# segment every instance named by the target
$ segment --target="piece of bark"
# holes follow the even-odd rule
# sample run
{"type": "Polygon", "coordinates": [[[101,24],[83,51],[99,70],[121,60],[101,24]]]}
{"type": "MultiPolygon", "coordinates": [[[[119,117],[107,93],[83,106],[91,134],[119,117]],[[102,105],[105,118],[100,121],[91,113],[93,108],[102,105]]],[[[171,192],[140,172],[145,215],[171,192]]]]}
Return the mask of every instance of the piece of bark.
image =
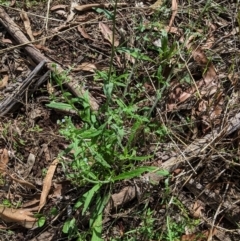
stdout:
{"type": "MultiPolygon", "coordinates": [[[[60,66],[55,63],[54,63],[46,57],[37,49],[29,41],[12,19],[9,16],[1,6],[0,8],[0,22],[6,29],[9,33],[21,47],[23,47],[27,53],[32,59],[36,64],[38,64],[42,61],[46,61],[47,65],[48,68],[53,71],[57,71],[58,74],[60,74],[64,71],[60,66]],[[57,68],[56,68],[52,66],[57,66],[57,68]]],[[[82,97],[84,95],[85,91],[80,87],[78,83],[74,83],[73,79],[70,75],[68,76],[69,80],[64,84],[67,87],[72,94],[78,97],[82,97]]],[[[99,106],[96,100],[89,93],[89,99],[90,105],[92,110],[98,110],[99,106]]]]}

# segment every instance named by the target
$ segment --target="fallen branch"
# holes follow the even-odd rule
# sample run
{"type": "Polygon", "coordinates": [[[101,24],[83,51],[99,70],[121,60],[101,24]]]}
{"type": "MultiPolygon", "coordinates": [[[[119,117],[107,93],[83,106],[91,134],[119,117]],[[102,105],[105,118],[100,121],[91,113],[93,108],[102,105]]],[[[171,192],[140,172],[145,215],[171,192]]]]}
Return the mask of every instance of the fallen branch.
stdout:
{"type": "MultiPolygon", "coordinates": [[[[0,8],[0,22],[6,29],[13,38],[14,38],[17,43],[22,44],[29,42],[29,41],[12,19],[9,16],[1,6],[0,8]]],[[[35,63],[38,64],[43,61],[47,62],[47,67],[52,71],[57,71],[58,74],[60,74],[64,71],[60,66],[53,62],[43,55],[40,51],[35,48],[33,44],[29,43],[29,44],[22,46],[35,63]],[[52,66],[57,66],[57,68],[56,68],[52,66]]],[[[65,85],[74,96],[81,97],[84,95],[85,91],[80,87],[78,83],[75,83],[72,77],[68,76],[69,80],[67,81],[66,81],[65,85]]],[[[98,110],[99,106],[95,99],[89,94],[89,99],[92,110],[98,110]]]]}

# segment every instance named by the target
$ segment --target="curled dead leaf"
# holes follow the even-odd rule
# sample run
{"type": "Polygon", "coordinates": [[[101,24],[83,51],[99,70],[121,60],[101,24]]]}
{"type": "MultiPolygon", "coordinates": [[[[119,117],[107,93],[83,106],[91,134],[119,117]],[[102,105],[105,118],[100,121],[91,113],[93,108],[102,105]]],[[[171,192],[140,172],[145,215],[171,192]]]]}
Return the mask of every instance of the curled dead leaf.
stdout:
{"type": "Polygon", "coordinates": [[[24,26],[27,33],[31,40],[32,41],[34,41],[35,40],[32,32],[30,21],[26,12],[22,11],[20,14],[21,18],[24,23],[24,26]]]}
{"type": "Polygon", "coordinates": [[[79,25],[78,26],[77,28],[78,30],[85,39],[88,39],[93,40],[87,32],[86,32],[84,27],[79,25]]]}
{"type": "Polygon", "coordinates": [[[43,183],[43,187],[40,199],[39,207],[38,212],[42,209],[46,202],[47,198],[48,195],[52,184],[52,179],[57,166],[59,161],[58,159],[55,159],[50,166],[48,170],[45,178],[44,179],[43,183]]]}

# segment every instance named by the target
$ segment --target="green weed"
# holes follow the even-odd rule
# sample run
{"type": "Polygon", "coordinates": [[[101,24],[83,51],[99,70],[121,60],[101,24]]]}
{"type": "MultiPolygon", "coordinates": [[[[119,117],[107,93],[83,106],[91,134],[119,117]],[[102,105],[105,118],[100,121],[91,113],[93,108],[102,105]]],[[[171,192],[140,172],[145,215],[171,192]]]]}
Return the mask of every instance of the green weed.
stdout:
{"type": "MultiPolygon", "coordinates": [[[[93,240],[101,240],[102,225],[101,227],[102,213],[110,195],[111,186],[118,181],[128,179],[139,176],[144,172],[155,171],[161,175],[167,175],[168,173],[155,168],[142,166],[142,162],[151,158],[151,156],[140,156],[137,154],[138,150],[138,146],[143,146],[145,143],[140,141],[140,137],[146,132],[152,130],[152,124],[149,119],[139,113],[139,108],[133,103],[125,103],[124,100],[114,97],[115,90],[124,83],[121,79],[112,75],[108,83],[107,76],[103,71],[96,74],[105,78],[103,90],[108,98],[107,102],[98,113],[91,111],[87,94],[81,98],[72,98],[68,93],[64,93],[66,103],[51,102],[48,106],[54,108],[59,108],[59,106],[67,106],[69,111],[73,110],[78,112],[82,122],[81,128],[77,127],[74,123],[71,117],[66,117],[62,120],[58,122],[61,128],[60,132],[70,143],[66,151],[62,155],[67,156],[71,155],[72,162],[68,163],[63,160],[62,164],[67,177],[76,186],[81,187],[90,186],[91,188],[75,203],[74,210],[82,208],[82,215],[91,210],[91,206],[95,203],[95,208],[91,215],[90,223],[89,223],[93,240]],[[82,107],[78,108],[80,102],[82,107]],[[102,196],[103,189],[105,194],[102,196]]],[[[63,232],[67,233],[71,236],[76,235],[80,237],[76,227],[74,219],[70,219],[64,224],[63,232]]],[[[52,75],[62,86],[65,76],[52,75]]]]}
{"type": "MultiPolygon", "coordinates": [[[[76,187],[87,188],[85,192],[76,202],[74,206],[74,211],[80,210],[82,216],[88,215],[90,217],[89,226],[89,231],[85,232],[79,231],[77,222],[75,218],[69,218],[65,223],[62,230],[70,238],[76,237],[80,240],[84,240],[90,234],[93,241],[102,240],[102,219],[103,211],[109,199],[114,183],[131,178],[137,177],[146,172],[155,172],[161,175],[168,175],[167,171],[159,170],[154,167],[144,165],[144,162],[151,160],[152,155],[144,155],[139,151],[154,139],[163,140],[168,133],[167,128],[162,124],[156,121],[152,117],[158,103],[162,96],[163,91],[168,87],[168,82],[170,77],[162,75],[168,66],[170,59],[175,53],[175,44],[169,47],[168,42],[168,36],[166,32],[161,31],[153,35],[149,34],[138,38],[140,45],[134,48],[127,46],[112,47],[112,50],[109,71],[96,71],[94,81],[103,83],[103,92],[106,98],[105,102],[98,111],[92,112],[87,91],[84,96],[78,98],[74,97],[64,89],[64,84],[67,79],[68,72],[60,74],[56,72],[51,74],[52,80],[56,82],[63,93],[64,101],[58,101],[55,99],[47,106],[51,108],[77,113],[81,120],[81,124],[77,123],[69,115],[58,121],[60,128],[60,134],[68,140],[70,146],[60,155],[66,158],[70,158],[72,162],[62,161],[63,169],[67,177],[76,187]],[[135,64],[126,71],[120,73],[113,65],[113,58],[115,53],[130,56],[135,59],[135,64]],[[154,100],[149,106],[141,105],[141,101],[146,100],[144,83],[152,81],[156,84],[157,89],[154,100]],[[160,66],[154,71],[140,79],[138,74],[142,69],[144,63],[155,64],[160,66]],[[157,55],[154,59],[145,53],[145,48],[155,51],[157,55]],[[161,47],[152,46],[151,38],[159,38],[161,47]]],[[[148,208],[146,212],[147,219],[142,227],[136,230],[137,233],[145,236],[146,240],[153,238],[154,218],[152,218],[152,211],[148,208]]],[[[110,18],[113,18],[109,11],[102,11],[110,18]]],[[[114,9],[113,17],[116,13],[116,9],[114,9]]]]}

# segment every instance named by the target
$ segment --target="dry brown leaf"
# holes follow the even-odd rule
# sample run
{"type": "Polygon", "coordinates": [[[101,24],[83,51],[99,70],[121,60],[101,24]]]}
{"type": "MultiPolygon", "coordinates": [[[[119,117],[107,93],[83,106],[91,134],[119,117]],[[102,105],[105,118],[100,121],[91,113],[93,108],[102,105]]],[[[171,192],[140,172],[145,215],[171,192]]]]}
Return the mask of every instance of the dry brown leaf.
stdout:
{"type": "Polygon", "coordinates": [[[38,203],[39,203],[39,199],[34,198],[34,199],[27,202],[23,203],[21,207],[24,208],[26,208],[34,205],[38,203]]]}
{"type": "Polygon", "coordinates": [[[119,44],[119,42],[116,38],[116,36],[114,40],[113,39],[113,32],[111,31],[107,25],[101,22],[99,22],[99,27],[105,39],[115,46],[116,48],[119,44]]]}
{"type": "Polygon", "coordinates": [[[59,161],[58,159],[55,159],[50,166],[48,170],[45,178],[44,179],[43,183],[43,187],[40,199],[39,207],[38,212],[42,209],[46,202],[47,198],[48,195],[52,184],[52,179],[56,168],[59,161]]]}
{"type": "Polygon", "coordinates": [[[65,9],[69,6],[67,5],[59,4],[61,5],[56,5],[51,8],[50,10],[53,11],[60,10],[61,9],[65,9]]]}
{"type": "Polygon", "coordinates": [[[53,183],[54,189],[52,197],[57,197],[58,198],[62,197],[62,188],[63,190],[62,184],[53,183]]]}
{"type": "Polygon", "coordinates": [[[216,70],[215,69],[213,64],[211,62],[208,66],[207,71],[203,74],[203,78],[206,85],[208,85],[214,81],[218,79],[216,70]]]}
{"type": "Polygon", "coordinates": [[[0,151],[0,172],[2,175],[6,175],[5,174],[7,170],[7,165],[9,161],[9,158],[7,149],[3,149],[1,150],[0,151]]]}
{"type": "Polygon", "coordinates": [[[33,153],[29,153],[28,160],[27,158],[26,168],[24,168],[24,170],[23,174],[24,178],[27,178],[29,175],[35,163],[36,157],[33,153]]]}
{"type": "Polygon", "coordinates": [[[8,75],[5,75],[1,81],[0,82],[0,90],[4,89],[7,85],[8,83],[8,79],[9,79],[8,75]]]}
{"type": "Polygon", "coordinates": [[[26,12],[22,11],[20,14],[21,18],[24,23],[24,26],[27,33],[31,40],[32,41],[34,41],[35,40],[32,32],[30,21],[26,12]]]}
{"type": "Polygon", "coordinates": [[[55,11],[55,13],[64,18],[67,18],[68,15],[66,11],[62,10],[59,10],[55,11]]]}
{"type": "Polygon", "coordinates": [[[198,64],[199,65],[203,67],[205,67],[209,62],[203,50],[199,47],[195,48],[192,52],[192,55],[194,59],[198,64]]]}
{"type": "Polygon", "coordinates": [[[182,92],[178,99],[178,103],[181,103],[185,101],[192,96],[192,93],[182,92]]]}
{"type": "Polygon", "coordinates": [[[95,64],[90,63],[86,62],[87,63],[82,63],[81,65],[77,65],[76,67],[71,70],[74,71],[80,71],[80,70],[84,71],[95,72],[96,69],[97,71],[97,68],[95,64]]]}
{"type": "Polygon", "coordinates": [[[193,209],[193,217],[196,218],[200,218],[201,216],[201,212],[204,208],[200,202],[198,201],[197,200],[194,204],[193,209]]]}
{"type": "Polygon", "coordinates": [[[73,20],[74,16],[75,16],[76,12],[74,11],[76,6],[78,6],[78,4],[76,2],[72,1],[71,2],[71,7],[70,5],[69,15],[67,17],[66,23],[67,21],[67,23],[73,20]]]}
{"type": "MultiPolygon", "coordinates": [[[[98,7],[107,8],[111,6],[115,6],[112,4],[87,4],[85,5],[79,5],[75,6],[75,9],[78,11],[84,11],[89,10],[95,7],[98,7]]],[[[126,3],[117,3],[117,6],[125,6],[128,4],[126,3]]]]}
{"type": "Polygon", "coordinates": [[[207,69],[203,75],[203,78],[206,85],[208,85],[213,81],[217,79],[217,74],[215,69],[213,65],[207,58],[203,50],[199,47],[192,51],[192,55],[195,61],[202,67],[207,68],[207,69]]]}
{"type": "Polygon", "coordinates": [[[173,33],[179,36],[181,35],[182,30],[176,27],[172,27],[166,26],[165,29],[167,32],[173,33]]]}
{"type": "Polygon", "coordinates": [[[85,39],[88,39],[93,40],[87,32],[86,32],[84,27],[79,25],[78,26],[77,28],[78,30],[85,39]]]}
{"type": "Polygon", "coordinates": [[[2,40],[1,38],[1,42],[6,43],[12,44],[12,40],[3,38],[2,40]]]}
{"type": "Polygon", "coordinates": [[[171,28],[173,24],[175,18],[177,14],[178,6],[177,0],[172,0],[172,14],[169,24],[169,28],[171,28]]]}
{"type": "Polygon", "coordinates": [[[0,207],[0,219],[1,219],[6,222],[11,222],[16,223],[24,227],[29,229],[36,228],[37,226],[37,220],[34,216],[29,210],[25,209],[17,209],[2,207],[0,207]]]}

